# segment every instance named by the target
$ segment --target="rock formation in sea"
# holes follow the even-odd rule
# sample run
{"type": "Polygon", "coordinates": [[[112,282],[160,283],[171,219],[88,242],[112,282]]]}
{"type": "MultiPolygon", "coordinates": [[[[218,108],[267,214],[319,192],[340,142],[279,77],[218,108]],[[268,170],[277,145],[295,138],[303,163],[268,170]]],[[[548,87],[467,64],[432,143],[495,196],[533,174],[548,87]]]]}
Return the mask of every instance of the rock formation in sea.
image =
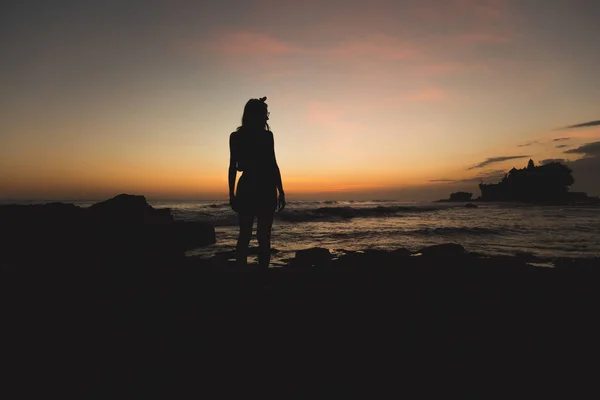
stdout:
{"type": "MultiPolygon", "coordinates": [[[[540,202],[564,201],[574,197],[569,192],[569,188],[574,182],[571,169],[565,165],[559,162],[554,162],[539,166],[535,166],[531,159],[526,168],[519,169],[513,168],[505,175],[499,183],[493,184],[480,184],[481,195],[480,201],[517,201],[540,202]]],[[[584,193],[583,198],[588,198],[584,193]]]]}
{"type": "MultiPolygon", "coordinates": [[[[569,188],[575,181],[570,168],[566,165],[557,161],[536,166],[533,160],[529,160],[527,167],[521,169],[513,168],[497,183],[479,184],[481,195],[474,201],[492,201],[496,202],[509,201],[544,203],[591,203],[600,204],[600,199],[590,197],[584,192],[570,192],[569,188]]],[[[444,202],[453,201],[459,201],[466,202],[471,201],[472,194],[465,192],[457,192],[451,194],[449,199],[439,200],[444,202]]]]}
{"type": "Polygon", "coordinates": [[[474,193],[458,191],[460,192],[457,192],[451,193],[449,199],[444,199],[438,201],[442,202],[466,202],[471,201],[473,194],[474,193]]]}

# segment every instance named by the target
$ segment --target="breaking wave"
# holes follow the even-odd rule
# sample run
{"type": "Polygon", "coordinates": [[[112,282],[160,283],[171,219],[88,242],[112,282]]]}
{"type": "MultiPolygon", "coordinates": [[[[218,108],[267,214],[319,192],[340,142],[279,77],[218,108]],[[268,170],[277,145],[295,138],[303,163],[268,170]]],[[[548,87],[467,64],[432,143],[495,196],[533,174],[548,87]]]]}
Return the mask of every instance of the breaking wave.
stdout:
{"type": "Polygon", "coordinates": [[[296,222],[323,221],[341,219],[341,220],[365,217],[392,217],[408,213],[419,213],[437,211],[441,208],[429,207],[405,206],[382,206],[358,208],[345,206],[343,207],[321,207],[313,209],[295,210],[285,210],[276,214],[276,218],[283,221],[296,222]]]}
{"type": "Polygon", "coordinates": [[[444,236],[467,235],[500,235],[504,234],[508,230],[499,228],[493,229],[494,228],[474,227],[438,227],[434,228],[428,228],[411,231],[406,233],[412,234],[423,235],[437,235],[444,236]]]}

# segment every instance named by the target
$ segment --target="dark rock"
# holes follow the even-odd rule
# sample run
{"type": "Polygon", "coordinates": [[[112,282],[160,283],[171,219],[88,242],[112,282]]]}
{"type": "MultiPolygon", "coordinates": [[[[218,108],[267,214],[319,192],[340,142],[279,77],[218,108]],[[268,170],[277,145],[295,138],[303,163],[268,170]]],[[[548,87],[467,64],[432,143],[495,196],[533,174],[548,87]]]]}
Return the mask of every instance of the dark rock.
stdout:
{"type": "Polygon", "coordinates": [[[7,239],[0,242],[0,265],[25,265],[37,267],[46,266],[87,265],[92,264],[105,265],[155,263],[182,257],[185,250],[209,244],[215,243],[215,229],[207,223],[174,221],[169,209],[155,209],[147,203],[143,196],[120,195],[114,198],[95,204],[88,208],[82,208],[72,204],[54,203],[39,205],[8,205],[0,206],[0,233],[7,239]]]}
{"type": "Polygon", "coordinates": [[[556,160],[537,166],[530,159],[527,167],[520,169],[512,168],[498,183],[480,184],[481,196],[481,201],[517,201],[532,202],[540,204],[567,204],[571,202],[585,202],[590,198],[584,193],[569,193],[569,187],[575,182],[570,167],[556,160]]]}
{"type": "Polygon", "coordinates": [[[408,257],[412,255],[413,254],[410,250],[403,248],[398,248],[400,249],[393,250],[391,253],[397,258],[404,257],[408,257]]]}
{"type": "Polygon", "coordinates": [[[456,193],[451,193],[449,200],[452,201],[459,201],[457,202],[464,201],[470,201],[473,195],[473,193],[465,192],[454,192],[456,193]]]}
{"type": "Polygon", "coordinates": [[[28,205],[15,205],[13,204],[0,206],[0,225],[4,228],[17,228],[20,226],[31,224],[51,224],[70,223],[80,218],[85,211],[76,205],[56,202],[55,203],[28,205]]]}
{"type": "Polygon", "coordinates": [[[145,197],[140,195],[132,195],[122,194],[108,200],[90,206],[87,210],[88,217],[94,219],[99,222],[113,222],[119,224],[148,224],[169,223],[174,221],[169,209],[157,210],[148,204],[145,197]]]}
{"type": "Polygon", "coordinates": [[[465,208],[478,208],[478,206],[474,204],[470,203],[467,203],[465,206],[465,208]]]}
{"type": "Polygon", "coordinates": [[[543,261],[540,259],[532,253],[530,252],[516,252],[515,255],[515,259],[522,261],[529,262],[536,262],[543,261]]]}
{"type": "Polygon", "coordinates": [[[185,222],[183,221],[175,221],[171,224],[174,230],[175,242],[180,244],[183,249],[187,250],[216,243],[216,239],[214,227],[208,223],[196,221],[185,222]]]}
{"type": "Polygon", "coordinates": [[[473,194],[468,192],[453,192],[455,193],[451,193],[449,198],[447,199],[438,200],[438,202],[462,202],[471,201],[473,194]]]}
{"type": "Polygon", "coordinates": [[[300,267],[304,268],[309,267],[325,267],[331,265],[332,256],[329,250],[324,248],[309,248],[311,249],[300,250],[296,252],[295,257],[291,263],[293,267],[300,267]]]}
{"type": "Polygon", "coordinates": [[[574,259],[568,258],[559,258],[554,261],[555,268],[560,269],[566,269],[572,271],[586,271],[591,272],[600,273],[600,257],[574,259]]]}
{"type": "Polygon", "coordinates": [[[458,244],[452,243],[446,243],[444,244],[435,245],[423,248],[418,251],[420,253],[424,256],[432,256],[436,257],[447,256],[451,256],[464,255],[465,251],[464,247],[458,244]]]}
{"type": "Polygon", "coordinates": [[[403,248],[392,251],[378,250],[367,250],[362,254],[358,257],[363,260],[370,265],[380,264],[389,265],[394,265],[400,263],[404,259],[408,257],[412,254],[409,250],[403,248]]]}
{"type": "Polygon", "coordinates": [[[401,248],[393,251],[390,251],[374,249],[370,249],[363,252],[347,252],[335,262],[336,266],[347,269],[348,268],[358,269],[359,268],[392,267],[405,264],[412,253],[408,249],[401,248]]]}

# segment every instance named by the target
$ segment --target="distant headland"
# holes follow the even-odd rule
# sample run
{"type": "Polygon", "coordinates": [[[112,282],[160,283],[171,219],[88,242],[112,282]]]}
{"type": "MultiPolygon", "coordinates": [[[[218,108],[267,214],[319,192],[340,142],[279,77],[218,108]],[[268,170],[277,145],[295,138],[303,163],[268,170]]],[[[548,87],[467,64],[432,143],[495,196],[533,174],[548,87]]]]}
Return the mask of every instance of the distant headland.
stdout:
{"type": "Polygon", "coordinates": [[[481,196],[472,200],[473,194],[468,192],[453,192],[448,199],[438,200],[442,202],[466,202],[471,201],[494,202],[521,202],[563,204],[577,203],[600,204],[600,198],[592,197],[583,192],[570,192],[569,188],[575,181],[572,175],[572,170],[567,166],[559,162],[554,162],[536,166],[533,160],[529,160],[527,167],[521,169],[513,168],[497,183],[479,183],[481,196]]]}

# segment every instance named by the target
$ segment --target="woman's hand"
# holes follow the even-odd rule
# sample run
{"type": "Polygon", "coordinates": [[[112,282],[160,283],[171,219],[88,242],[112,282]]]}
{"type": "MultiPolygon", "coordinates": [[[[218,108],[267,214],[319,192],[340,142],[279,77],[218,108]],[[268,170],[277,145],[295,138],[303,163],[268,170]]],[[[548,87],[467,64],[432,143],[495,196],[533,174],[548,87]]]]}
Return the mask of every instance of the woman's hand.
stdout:
{"type": "Polygon", "coordinates": [[[229,200],[229,204],[233,211],[237,212],[237,203],[235,195],[231,194],[230,195],[229,200]]]}
{"type": "Polygon", "coordinates": [[[285,208],[286,204],[285,195],[283,192],[280,192],[279,196],[278,201],[277,211],[281,211],[285,208]]]}

